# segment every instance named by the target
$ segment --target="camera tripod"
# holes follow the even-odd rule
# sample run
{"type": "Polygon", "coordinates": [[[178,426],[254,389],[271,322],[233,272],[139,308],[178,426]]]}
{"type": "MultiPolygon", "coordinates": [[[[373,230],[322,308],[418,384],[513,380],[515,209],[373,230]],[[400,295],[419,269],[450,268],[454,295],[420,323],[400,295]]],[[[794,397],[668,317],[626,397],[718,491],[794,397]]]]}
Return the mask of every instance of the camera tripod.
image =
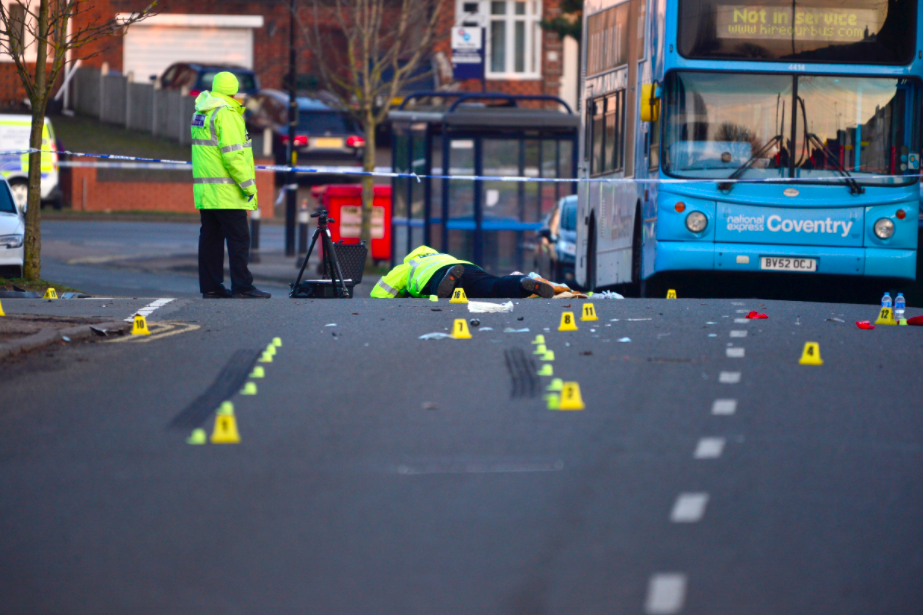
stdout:
{"type": "Polygon", "coordinates": [[[311,214],[311,218],[317,218],[317,226],[313,234],[310,245],[296,280],[291,286],[290,297],[301,296],[308,289],[300,289],[302,277],[319,236],[322,242],[322,271],[330,272],[331,280],[313,281],[305,281],[304,285],[321,286],[328,286],[332,281],[333,298],[348,298],[352,295],[347,287],[327,225],[337,221],[329,217],[327,211],[322,208],[311,214]],[[316,282],[325,282],[328,284],[320,284],[316,282]]]}

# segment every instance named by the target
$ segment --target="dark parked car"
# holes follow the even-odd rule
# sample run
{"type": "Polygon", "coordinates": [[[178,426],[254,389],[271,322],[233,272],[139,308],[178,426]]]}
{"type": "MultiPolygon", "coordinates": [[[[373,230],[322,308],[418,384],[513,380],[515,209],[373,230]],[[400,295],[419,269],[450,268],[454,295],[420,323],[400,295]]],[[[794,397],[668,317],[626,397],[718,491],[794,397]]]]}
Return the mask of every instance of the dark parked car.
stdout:
{"type": "MultiPolygon", "coordinates": [[[[334,166],[354,166],[361,163],[366,145],[364,134],[359,126],[348,113],[315,96],[299,95],[296,99],[298,107],[298,121],[294,145],[297,152],[299,165],[334,166]]],[[[261,134],[268,127],[272,132],[274,158],[277,164],[286,164],[286,150],[288,142],[288,94],[277,90],[263,90],[247,99],[245,119],[251,137],[261,134]]]]}
{"type": "Polygon", "coordinates": [[[215,76],[218,72],[227,71],[233,73],[238,79],[240,87],[239,91],[235,98],[242,101],[249,95],[256,94],[259,90],[259,82],[253,70],[234,65],[186,63],[176,63],[166,69],[160,79],[162,89],[168,89],[179,90],[185,87],[189,89],[189,94],[194,97],[204,90],[210,90],[215,76]]]}
{"type": "Polygon", "coordinates": [[[548,279],[570,285],[574,280],[576,241],[577,195],[571,195],[562,198],[543,219],[543,227],[538,231],[539,239],[535,255],[535,265],[539,274],[548,279]]]}

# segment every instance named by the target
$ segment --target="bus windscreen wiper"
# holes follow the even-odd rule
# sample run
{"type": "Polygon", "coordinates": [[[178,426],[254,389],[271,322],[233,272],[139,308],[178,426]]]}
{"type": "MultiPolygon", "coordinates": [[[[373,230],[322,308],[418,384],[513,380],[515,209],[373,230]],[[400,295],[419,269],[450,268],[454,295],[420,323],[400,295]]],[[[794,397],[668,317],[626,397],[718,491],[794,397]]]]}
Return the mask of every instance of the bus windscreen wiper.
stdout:
{"type": "MultiPolygon", "coordinates": [[[[781,145],[784,139],[781,134],[773,137],[744,163],[735,170],[728,178],[730,180],[735,180],[739,178],[759,159],[773,146],[777,144],[781,145]]],[[[733,186],[732,182],[727,181],[718,183],[718,189],[722,191],[730,191],[733,186]]]]}
{"type": "Polygon", "coordinates": [[[826,159],[835,170],[841,174],[853,195],[864,194],[865,190],[839,161],[837,157],[833,154],[827,146],[816,134],[810,133],[806,133],[807,140],[813,144],[816,149],[820,149],[823,152],[826,159]]]}

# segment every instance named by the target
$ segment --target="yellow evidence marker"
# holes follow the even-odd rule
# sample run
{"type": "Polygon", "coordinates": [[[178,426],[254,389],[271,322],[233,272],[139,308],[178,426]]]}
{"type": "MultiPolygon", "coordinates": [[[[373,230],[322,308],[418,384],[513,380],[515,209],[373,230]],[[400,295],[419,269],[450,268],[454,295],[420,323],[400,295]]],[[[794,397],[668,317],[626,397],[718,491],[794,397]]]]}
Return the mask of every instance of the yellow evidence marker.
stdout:
{"type": "Polygon", "coordinates": [[[250,379],[265,378],[265,369],[261,366],[254,366],[253,370],[249,376],[250,379]]]}
{"type": "Polygon", "coordinates": [[[236,444],[241,442],[237,427],[234,414],[217,414],[215,418],[215,423],[210,442],[213,444],[236,444]]]}
{"type": "Polygon", "coordinates": [[[43,299],[58,299],[58,297],[55,289],[53,288],[48,288],[43,296],[43,299]]]}
{"type": "Polygon", "coordinates": [[[874,324],[877,325],[897,325],[898,323],[894,320],[893,316],[893,312],[892,308],[882,307],[878,317],[874,324]]]}
{"type": "Polygon", "coordinates": [[[274,338],[273,339],[272,344],[277,347],[282,347],[282,341],[280,337],[276,337],[274,338]]]}
{"type": "Polygon", "coordinates": [[[234,410],[233,403],[229,401],[226,401],[221,403],[220,407],[216,410],[216,414],[221,415],[234,415],[234,410]]]}
{"type": "Polygon", "coordinates": [[[538,346],[537,344],[535,351],[532,353],[536,355],[543,354],[547,351],[547,348],[545,344],[539,344],[538,346]]]}
{"type": "Polygon", "coordinates": [[[598,320],[594,305],[591,303],[584,303],[582,308],[582,312],[581,321],[594,321],[598,320]]]}
{"type": "Polygon", "coordinates": [[[247,382],[244,386],[240,392],[241,395],[257,395],[257,387],[255,383],[251,382],[247,382]]]}
{"type": "Polygon", "coordinates": [[[545,338],[543,334],[538,334],[532,344],[545,344],[545,338]]]}
{"type": "MultiPolygon", "coordinates": [[[[908,324],[907,320],[905,319],[900,319],[899,321],[899,325],[902,326],[907,326],[908,324]]],[[[2,315],[2,310],[0,310],[0,315],[2,315]]]]}
{"type": "Polygon", "coordinates": [[[541,358],[540,360],[545,361],[554,361],[555,359],[554,351],[552,350],[547,350],[541,358]]]}
{"type": "Polygon", "coordinates": [[[673,289],[669,289],[667,292],[666,299],[675,299],[677,298],[676,291],[673,289]]]}
{"type": "Polygon", "coordinates": [[[453,292],[449,303],[468,303],[468,300],[466,296],[465,291],[461,288],[456,288],[453,292]]]}
{"type": "Polygon", "coordinates": [[[544,363],[537,373],[538,376],[553,376],[553,366],[549,363],[544,363]]]}
{"type": "Polygon", "coordinates": [[[570,312],[563,312],[561,316],[561,320],[560,325],[558,331],[574,331],[579,330],[575,323],[574,313],[570,312]]]}
{"type": "Polygon", "coordinates": [[[559,409],[560,401],[560,396],[557,394],[551,393],[553,394],[547,394],[544,396],[547,402],[547,410],[555,410],[559,409]]]}
{"type": "Polygon", "coordinates": [[[272,363],[273,361],[273,354],[272,354],[268,352],[264,351],[258,360],[259,363],[272,363]]]}
{"type": "Polygon", "coordinates": [[[2,303],[0,303],[0,317],[5,316],[5,312],[4,314],[2,307],[2,303]]]}
{"type": "Polygon", "coordinates": [[[471,339],[472,337],[470,333],[465,319],[455,319],[453,326],[452,333],[452,337],[456,339],[471,339]]]}
{"type": "Polygon", "coordinates": [[[133,327],[130,335],[151,335],[147,325],[145,317],[139,314],[134,316],[133,327]]]}
{"type": "Polygon", "coordinates": [[[560,378],[553,378],[551,382],[546,389],[548,391],[555,392],[559,392],[563,390],[563,380],[560,378]]]}
{"type": "Polygon", "coordinates": [[[208,440],[205,430],[200,428],[195,428],[186,440],[187,444],[196,445],[202,445],[206,444],[208,440]]]}
{"type": "Polygon", "coordinates": [[[583,410],[585,407],[581,395],[578,382],[564,382],[559,406],[558,410],[583,410]]]}
{"type": "Polygon", "coordinates": [[[816,342],[806,342],[801,359],[799,360],[799,364],[806,365],[824,365],[820,355],[819,344],[816,342]]]}

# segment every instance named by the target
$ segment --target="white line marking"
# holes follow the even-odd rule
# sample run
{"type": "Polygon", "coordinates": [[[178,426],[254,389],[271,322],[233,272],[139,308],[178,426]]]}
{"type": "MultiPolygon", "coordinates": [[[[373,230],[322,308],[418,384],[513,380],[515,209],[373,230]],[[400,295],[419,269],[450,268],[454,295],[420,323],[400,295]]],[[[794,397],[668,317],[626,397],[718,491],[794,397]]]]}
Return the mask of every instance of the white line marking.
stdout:
{"type": "Polygon", "coordinates": [[[747,313],[748,311],[744,309],[738,309],[740,310],[735,310],[736,313],[747,313]]]}
{"type": "Polygon", "coordinates": [[[734,384],[739,383],[741,378],[741,372],[720,372],[719,377],[719,383],[734,384]]]}
{"type": "Polygon", "coordinates": [[[670,519],[672,523],[694,523],[700,521],[704,514],[709,497],[707,493],[681,493],[678,497],[671,512],[670,519]]]}
{"type": "Polygon", "coordinates": [[[136,315],[143,315],[145,318],[157,309],[175,300],[172,298],[161,298],[138,310],[130,315],[125,321],[129,322],[133,321],[136,315]]]}
{"type": "Polygon", "coordinates": [[[749,324],[750,320],[745,318],[735,318],[734,321],[735,324],[749,324]]]}
{"type": "Polygon", "coordinates": [[[737,406],[737,400],[733,399],[717,399],[713,402],[712,413],[714,415],[731,415],[735,414],[737,406]]]}
{"type": "Polygon", "coordinates": [[[735,347],[731,348],[726,348],[726,356],[729,358],[744,358],[745,354],[745,349],[742,347],[735,347]]]}
{"type": "Polygon", "coordinates": [[[540,462],[534,463],[511,462],[489,463],[471,462],[467,463],[459,462],[442,462],[411,464],[403,464],[396,467],[397,473],[405,475],[481,473],[513,473],[536,472],[555,472],[563,470],[564,464],[562,460],[544,463],[540,462]]]}
{"type": "Polygon", "coordinates": [[[683,606],[686,592],[687,579],[685,574],[677,573],[659,573],[652,576],[649,582],[647,598],[644,607],[645,613],[649,615],[667,615],[679,613],[683,606]]]}
{"type": "Polygon", "coordinates": [[[748,333],[746,330],[731,330],[730,333],[730,337],[733,338],[746,338],[748,333]]]}
{"type": "Polygon", "coordinates": [[[715,437],[708,437],[699,439],[694,455],[694,459],[715,459],[721,456],[726,441],[725,438],[715,437]]]}

